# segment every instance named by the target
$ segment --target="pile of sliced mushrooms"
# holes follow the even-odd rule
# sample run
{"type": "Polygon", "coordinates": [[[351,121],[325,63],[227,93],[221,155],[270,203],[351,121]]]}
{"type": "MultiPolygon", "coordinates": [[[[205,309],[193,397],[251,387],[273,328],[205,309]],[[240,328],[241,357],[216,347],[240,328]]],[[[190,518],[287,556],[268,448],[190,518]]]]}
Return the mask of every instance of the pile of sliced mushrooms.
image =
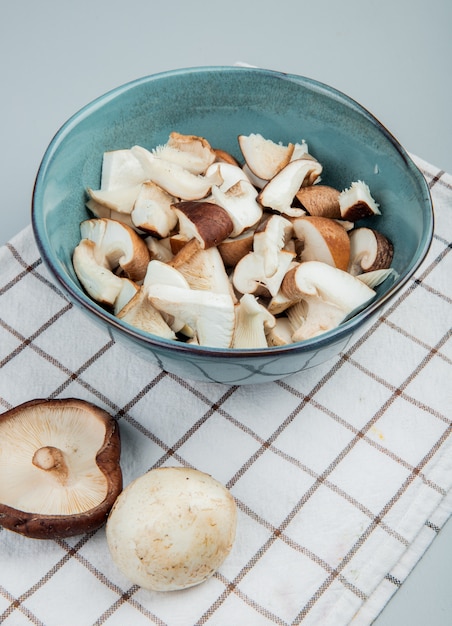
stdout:
{"type": "Polygon", "coordinates": [[[340,190],[321,183],[322,164],[310,154],[305,140],[285,145],[256,134],[238,136],[243,164],[221,149],[213,148],[206,138],[172,132],[166,143],[150,150],[138,145],[103,153],[100,189],[87,188],[87,207],[94,217],[81,222],[81,240],[72,254],[75,272],[88,295],[126,323],[159,337],[212,347],[242,349],[281,346],[309,339],[334,328],[375,297],[375,286],[396,272],[390,268],[394,245],[376,229],[354,225],[358,220],[382,214],[366,183],[359,180],[340,190]]]}

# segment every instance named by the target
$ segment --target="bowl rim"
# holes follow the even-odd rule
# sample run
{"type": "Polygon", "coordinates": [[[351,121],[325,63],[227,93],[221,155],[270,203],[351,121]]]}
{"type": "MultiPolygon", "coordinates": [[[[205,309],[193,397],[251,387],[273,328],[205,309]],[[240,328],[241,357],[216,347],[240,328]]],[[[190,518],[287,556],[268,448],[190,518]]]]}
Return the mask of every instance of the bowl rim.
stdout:
{"type": "Polygon", "coordinates": [[[316,351],[342,340],[357,330],[371,318],[407,284],[424,260],[432,243],[434,228],[434,213],[430,190],[424,176],[403,146],[375,115],[354,99],[338,89],[320,81],[306,76],[251,66],[233,65],[206,65],[169,70],[147,75],[131,80],[109,90],[90,101],[70,116],[57,130],[47,146],[38,169],[32,190],[31,213],[32,228],[37,247],[44,263],[69,299],[100,322],[111,326],[130,340],[149,348],[193,356],[218,357],[230,359],[275,357],[285,354],[296,354],[316,351]],[[275,346],[264,348],[221,348],[192,344],[161,338],[141,330],[119,319],[92,300],[81,288],[72,285],[65,274],[47,251],[50,247],[43,218],[38,212],[39,200],[46,172],[60,144],[76,125],[105,104],[126,92],[147,83],[183,75],[208,73],[210,72],[236,72],[262,74],[284,80],[289,80],[336,98],[351,107],[376,127],[394,147],[418,182],[424,193],[423,200],[427,207],[428,224],[421,237],[416,257],[411,261],[403,276],[399,276],[386,292],[336,327],[316,337],[282,346],[275,346]]]}

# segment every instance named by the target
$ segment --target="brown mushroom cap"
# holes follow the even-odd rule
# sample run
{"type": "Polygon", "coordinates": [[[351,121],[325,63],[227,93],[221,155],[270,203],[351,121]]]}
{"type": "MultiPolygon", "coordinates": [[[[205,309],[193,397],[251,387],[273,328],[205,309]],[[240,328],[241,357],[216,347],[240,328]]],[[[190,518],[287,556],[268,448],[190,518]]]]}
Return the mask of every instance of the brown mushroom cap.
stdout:
{"type": "Polygon", "coordinates": [[[233,229],[233,223],[227,211],[222,207],[214,203],[203,201],[181,201],[172,205],[179,219],[179,231],[188,239],[195,237],[199,242],[202,248],[209,248],[220,243],[230,235],[233,229]]]}
{"type": "Polygon", "coordinates": [[[319,216],[327,218],[340,219],[341,215],[339,201],[340,191],[332,187],[325,185],[318,184],[303,187],[297,192],[296,197],[308,213],[313,216],[319,216]]]}
{"type": "Polygon", "coordinates": [[[310,261],[314,260],[324,262],[343,270],[347,270],[350,257],[350,241],[348,233],[341,224],[334,220],[325,217],[315,216],[304,216],[293,221],[293,227],[296,240],[300,242],[302,246],[300,253],[300,261],[310,261]]]}
{"type": "Polygon", "coordinates": [[[119,462],[120,456],[120,438],[117,423],[106,411],[86,401],[70,398],[49,400],[39,399],[26,402],[0,415],[0,520],[0,525],[7,529],[28,537],[43,539],[68,537],[96,530],[106,522],[108,514],[122,488],[122,474],[119,462]]]}

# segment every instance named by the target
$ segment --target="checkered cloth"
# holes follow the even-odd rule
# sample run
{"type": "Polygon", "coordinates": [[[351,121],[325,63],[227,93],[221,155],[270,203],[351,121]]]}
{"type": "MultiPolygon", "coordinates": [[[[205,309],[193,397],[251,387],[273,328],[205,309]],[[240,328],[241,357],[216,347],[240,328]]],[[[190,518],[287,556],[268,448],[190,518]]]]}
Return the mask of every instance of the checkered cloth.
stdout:
{"type": "Polygon", "coordinates": [[[212,625],[319,625],[370,624],[398,588],[448,518],[452,508],[451,373],[452,177],[416,158],[431,188],[436,214],[435,234],[429,255],[413,279],[373,324],[345,353],[323,365],[278,382],[239,387],[185,380],[164,372],[131,354],[69,303],[48,274],[39,256],[29,227],[0,250],[0,407],[5,410],[33,398],[79,397],[105,408],[119,421],[122,440],[122,465],[125,485],[154,466],[182,465],[194,467],[213,475],[231,490],[239,510],[237,536],[233,549],[219,571],[204,584],[180,592],[154,593],[133,585],[118,570],[109,555],[104,530],[65,540],[32,540],[0,529],[0,623],[8,625],[84,626],[90,624],[152,624],[173,626],[212,625]]]}

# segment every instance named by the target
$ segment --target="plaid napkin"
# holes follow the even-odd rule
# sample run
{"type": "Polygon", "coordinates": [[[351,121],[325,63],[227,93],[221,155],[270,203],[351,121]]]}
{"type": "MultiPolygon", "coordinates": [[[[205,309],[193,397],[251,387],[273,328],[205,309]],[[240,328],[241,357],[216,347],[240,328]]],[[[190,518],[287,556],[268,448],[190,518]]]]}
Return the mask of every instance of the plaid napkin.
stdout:
{"type": "Polygon", "coordinates": [[[0,250],[0,406],[3,411],[32,398],[79,397],[93,402],[109,411],[119,421],[122,440],[122,464],[125,485],[154,466],[190,465],[213,475],[231,490],[240,511],[234,548],[219,571],[204,584],[181,592],[153,593],[134,586],[117,570],[108,553],[104,530],[65,540],[32,540],[0,529],[0,623],[8,625],[84,626],[90,624],[156,624],[160,626],[309,624],[321,626],[371,623],[403,581],[447,519],[452,509],[451,373],[452,227],[452,177],[416,158],[431,188],[436,212],[436,229],[429,256],[412,280],[366,333],[357,338],[345,353],[323,365],[278,382],[238,387],[188,381],[164,372],[132,355],[69,303],[42,265],[29,227],[0,250]]]}

